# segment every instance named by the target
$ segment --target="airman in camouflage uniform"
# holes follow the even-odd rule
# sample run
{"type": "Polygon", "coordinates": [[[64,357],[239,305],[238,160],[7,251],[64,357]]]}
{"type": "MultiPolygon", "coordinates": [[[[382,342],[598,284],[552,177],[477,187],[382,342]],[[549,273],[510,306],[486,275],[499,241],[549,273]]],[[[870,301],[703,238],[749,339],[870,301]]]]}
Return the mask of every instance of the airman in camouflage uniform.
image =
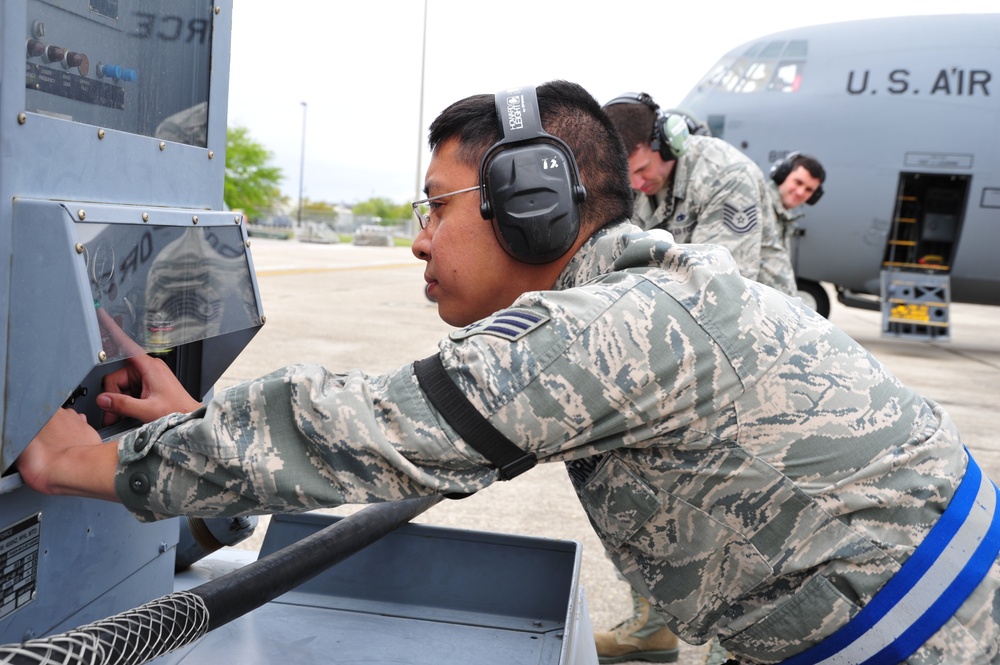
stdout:
{"type": "MultiPolygon", "coordinates": [[[[492,96],[474,96],[446,109],[431,127],[432,160],[426,180],[430,195],[438,197],[414,246],[443,317],[451,324],[493,307],[440,341],[438,352],[449,377],[495,429],[543,462],[564,462],[592,524],[618,568],[683,638],[697,644],[716,636],[744,662],[776,663],[822,640],[860,611],[908,558],[950,502],[968,462],[957,431],[943,409],[906,388],[851,338],[796,302],[741,276],[730,254],[717,246],[676,244],[664,231],[644,231],[624,221],[629,203],[623,152],[617,162],[607,147],[623,150],[597,104],[580,87],[558,81],[537,90],[545,126],[575,150],[589,198],[581,207],[582,231],[571,252],[544,266],[523,265],[516,274],[479,214],[479,197],[462,194],[478,177],[478,159],[498,137],[492,96]],[[523,280],[547,283],[496,306],[481,299],[506,298],[523,280]],[[468,259],[469,271],[450,270],[468,259]]],[[[497,480],[497,470],[454,431],[421,390],[411,364],[377,376],[298,364],[220,392],[200,409],[159,418],[107,445],[76,416],[58,414],[18,460],[22,476],[34,489],[119,499],[142,521],[177,515],[210,516],[281,512],[482,489],[497,480]]],[[[906,662],[924,664],[1000,662],[1000,569],[996,563],[954,617],[906,662]]],[[[106,407],[127,415],[173,402],[170,372],[139,357],[144,399],[104,394],[106,407]]]]}
{"type": "Polygon", "coordinates": [[[629,161],[633,188],[637,191],[634,205],[634,222],[646,229],[664,228],[672,233],[677,243],[711,243],[726,246],[738,264],[741,274],[794,297],[797,291],[790,259],[774,215],[762,170],[738,149],[716,137],[689,135],[674,153],[656,143],[654,124],[663,120],[649,104],[617,103],[613,100],[604,107],[621,133],[627,148],[631,149],[629,161]],[[653,145],[659,145],[656,150],[650,148],[650,128],[654,127],[653,145]]]}
{"type": "Polygon", "coordinates": [[[793,237],[797,221],[804,214],[792,212],[803,204],[815,205],[823,194],[823,186],[826,176],[825,169],[815,157],[797,152],[793,152],[773,165],[770,170],[768,190],[782,239],[787,250],[791,254],[791,238],[793,237]]]}

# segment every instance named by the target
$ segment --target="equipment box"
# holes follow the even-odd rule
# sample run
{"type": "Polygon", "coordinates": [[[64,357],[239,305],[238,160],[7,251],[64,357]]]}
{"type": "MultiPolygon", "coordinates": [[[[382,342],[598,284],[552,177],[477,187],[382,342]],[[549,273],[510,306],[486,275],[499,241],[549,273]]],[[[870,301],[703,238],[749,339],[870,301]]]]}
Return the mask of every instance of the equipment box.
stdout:
{"type": "MultiPolygon", "coordinates": [[[[326,662],[454,665],[483,664],[597,664],[585,593],[578,586],[582,547],[576,542],[406,524],[312,579],[254,611],[211,632],[195,644],[153,662],[216,665],[223,662],[251,664],[326,662]]],[[[260,554],[262,558],[341,519],[333,515],[311,514],[272,517],[260,554]]],[[[229,555],[225,552],[210,556],[178,578],[191,587],[220,572],[219,558],[229,555]]]]}

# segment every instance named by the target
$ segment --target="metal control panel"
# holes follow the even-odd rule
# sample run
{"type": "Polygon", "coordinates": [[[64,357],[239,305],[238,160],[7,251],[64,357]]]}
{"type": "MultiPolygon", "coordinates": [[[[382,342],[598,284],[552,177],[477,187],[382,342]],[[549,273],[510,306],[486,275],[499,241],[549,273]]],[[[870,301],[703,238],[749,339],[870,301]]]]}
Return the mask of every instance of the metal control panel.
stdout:
{"type": "Polygon", "coordinates": [[[26,445],[59,408],[80,411],[107,440],[138,424],[133,422],[106,428],[95,400],[105,375],[123,366],[129,356],[148,352],[164,359],[191,395],[201,400],[263,324],[263,313],[242,216],[227,211],[223,201],[232,0],[5,0],[0,6],[0,172],[0,464],[0,556],[5,557],[4,599],[0,608],[0,641],[14,642],[68,629],[139,605],[173,590],[178,520],[143,525],[118,505],[100,501],[40,496],[21,484],[14,463],[26,445]]]}
{"type": "Polygon", "coordinates": [[[65,404],[84,412],[96,427],[101,421],[92,404],[102,376],[117,368],[128,355],[145,352],[164,356],[193,396],[201,398],[261,325],[262,313],[241,217],[225,212],[223,199],[231,5],[195,0],[17,0],[3,3],[0,113],[18,121],[0,125],[0,139],[7,148],[0,158],[0,241],[7,288],[0,290],[0,363],[4,370],[1,461],[4,472],[55,410],[65,404]],[[112,327],[133,344],[113,349],[112,327]]]}

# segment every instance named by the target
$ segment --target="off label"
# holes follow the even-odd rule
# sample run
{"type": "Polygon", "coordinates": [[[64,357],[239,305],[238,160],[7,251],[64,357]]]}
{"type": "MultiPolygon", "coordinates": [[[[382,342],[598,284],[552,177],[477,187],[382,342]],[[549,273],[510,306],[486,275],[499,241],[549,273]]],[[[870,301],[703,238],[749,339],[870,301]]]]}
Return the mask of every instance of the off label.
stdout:
{"type": "Polygon", "coordinates": [[[37,582],[37,575],[40,534],[41,513],[37,513],[0,531],[0,570],[3,574],[0,578],[0,588],[2,595],[0,602],[0,621],[34,599],[37,582]]]}

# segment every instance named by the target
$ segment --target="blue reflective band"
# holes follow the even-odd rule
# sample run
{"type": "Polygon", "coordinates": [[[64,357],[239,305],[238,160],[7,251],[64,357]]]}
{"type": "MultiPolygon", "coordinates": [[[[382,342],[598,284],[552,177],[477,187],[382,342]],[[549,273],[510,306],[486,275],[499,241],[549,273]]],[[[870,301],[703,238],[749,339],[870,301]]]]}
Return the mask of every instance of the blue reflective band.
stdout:
{"type": "Polygon", "coordinates": [[[944,625],[983,579],[1000,551],[1000,511],[996,510],[1000,492],[970,456],[966,473],[945,511],[923,541],[899,570],[854,618],[820,643],[784,661],[780,665],[893,665],[906,659],[944,625]]]}

